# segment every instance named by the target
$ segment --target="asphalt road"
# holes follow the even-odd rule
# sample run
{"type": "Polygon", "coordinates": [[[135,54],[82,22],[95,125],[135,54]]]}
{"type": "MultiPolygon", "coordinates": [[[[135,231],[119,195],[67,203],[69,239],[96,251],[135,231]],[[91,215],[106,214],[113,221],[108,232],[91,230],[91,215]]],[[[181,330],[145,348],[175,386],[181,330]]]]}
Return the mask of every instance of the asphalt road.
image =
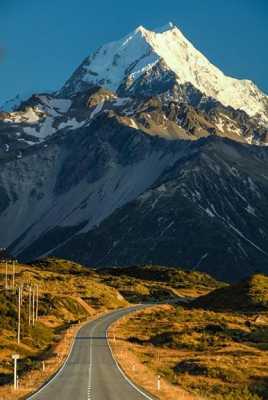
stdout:
{"type": "Polygon", "coordinates": [[[115,311],[83,326],[80,330],[75,339],[73,348],[67,361],[63,369],[46,385],[37,393],[28,398],[28,400],[145,400],[154,400],[154,397],[141,390],[129,382],[116,365],[107,342],[106,333],[108,327],[115,321],[124,315],[141,307],[137,306],[122,310],[115,311]]]}

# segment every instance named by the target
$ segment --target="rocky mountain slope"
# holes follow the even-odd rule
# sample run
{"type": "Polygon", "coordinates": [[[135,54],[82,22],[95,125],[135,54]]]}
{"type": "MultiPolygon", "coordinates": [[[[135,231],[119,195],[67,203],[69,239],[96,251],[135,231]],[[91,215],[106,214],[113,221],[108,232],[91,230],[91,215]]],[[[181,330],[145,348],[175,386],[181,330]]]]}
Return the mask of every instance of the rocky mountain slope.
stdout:
{"type": "Polygon", "coordinates": [[[169,25],[154,32],[140,27],[121,40],[104,46],[85,60],[59,92],[35,94],[12,110],[0,112],[0,242],[2,247],[8,247],[14,256],[27,260],[50,254],[55,254],[98,266],[153,263],[175,266],[180,265],[209,272],[221,279],[235,279],[259,269],[267,272],[267,245],[268,147],[268,98],[251,82],[227,77],[194,48],[176,27],[169,25]]]}

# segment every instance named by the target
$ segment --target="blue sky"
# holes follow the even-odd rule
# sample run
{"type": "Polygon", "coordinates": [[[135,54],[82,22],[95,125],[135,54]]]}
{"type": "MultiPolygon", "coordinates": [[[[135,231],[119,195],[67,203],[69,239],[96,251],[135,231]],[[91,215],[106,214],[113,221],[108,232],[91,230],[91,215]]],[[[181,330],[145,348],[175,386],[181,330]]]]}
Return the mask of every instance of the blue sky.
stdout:
{"type": "Polygon", "coordinates": [[[160,0],[113,0],[108,1],[78,0],[0,0],[0,102],[13,97],[18,93],[27,93],[50,90],[54,90],[61,86],[83,59],[99,46],[109,41],[118,39],[140,25],[150,28],[159,27],[171,21],[177,25],[194,45],[227,74],[240,78],[251,79],[268,94],[268,54],[267,50],[268,36],[268,0],[160,0]]]}

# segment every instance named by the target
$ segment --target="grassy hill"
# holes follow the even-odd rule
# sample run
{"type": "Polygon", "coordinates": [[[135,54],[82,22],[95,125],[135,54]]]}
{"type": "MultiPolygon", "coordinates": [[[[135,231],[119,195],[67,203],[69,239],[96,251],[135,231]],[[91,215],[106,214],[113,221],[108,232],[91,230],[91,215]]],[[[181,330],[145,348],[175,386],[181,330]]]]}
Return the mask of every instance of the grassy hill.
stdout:
{"type": "Polygon", "coordinates": [[[17,399],[9,386],[13,378],[13,369],[12,356],[15,352],[20,354],[18,370],[21,387],[25,389],[20,398],[55,371],[67,350],[77,324],[108,310],[128,305],[128,303],[169,301],[186,296],[190,298],[205,294],[224,285],[205,274],[160,266],[131,267],[117,269],[113,268],[102,270],[90,269],[73,262],[54,258],[48,258],[28,264],[16,264],[16,268],[13,289],[13,259],[8,263],[8,289],[5,288],[5,255],[0,262],[0,332],[1,336],[0,353],[0,399],[17,399]],[[29,323],[29,291],[38,286],[39,295],[38,318],[34,325],[29,323]],[[23,294],[21,312],[21,343],[17,344],[18,314],[18,287],[23,287],[23,294]],[[42,374],[42,364],[44,360],[46,365],[46,372],[42,374]]]}
{"type": "Polygon", "coordinates": [[[132,372],[130,360],[135,360],[138,370],[144,369],[143,374],[147,376],[161,375],[166,392],[159,395],[160,400],[180,398],[178,391],[180,387],[198,398],[213,400],[268,400],[268,277],[260,274],[256,274],[240,283],[229,286],[220,287],[207,294],[195,299],[190,304],[176,305],[160,305],[140,311],[125,318],[115,325],[113,333],[119,338],[117,354],[122,365],[135,380],[141,384],[139,376],[132,372]],[[121,356],[122,348],[127,349],[125,355],[121,356]]]}
{"type": "Polygon", "coordinates": [[[126,298],[130,301],[138,302],[147,301],[162,301],[180,296],[193,297],[199,296],[220,287],[225,286],[224,283],[219,282],[207,274],[194,271],[188,271],[177,268],[161,266],[136,266],[108,268],[98,270],[98,275],[102,278],[102,282],[115,288],[126,298]]]}
{"type": "Polygon", "coordinates": [[[262,311],[268,310],[268,276],[260,274],[255,274],[242,282],[214,290],[206,295],[198,298],[193,304],[196,307],[221,310],[246,311],[246,312],[262,311]]]}
{"type": "MultiPolygon", "coordinates": [[[[9,289],[5,290],[5,262],[0,262],[0,333],[1,337],[0,352],[0,385],[11,383],[13,378],[13,371],[12,356],[15,352],[20,354],[19,367],[19,376],[22,381],[23,376],[31,371],[40,370],[44,360],[49,364],[51,359],[57,357],[59,343],[61,338],[76,324],[107,310],[125,306],[128,304],[117,290],[100,282],[95,273],[73,262],[51,258],[31,264],[16,264],[15,289],[12,288],[12,264],[8,264],[8,279],[9,289]],[[29,323],[29,296],[30,286],[35,289],[38,284],[39,296],[38,319],[34,325],[29,323]],[[18,287],[23,285],[23,292],[21,312],[21,342],[17,345],[18,311],[18,287]]],[[[0,398],[5,398],[1,391],[0,398]]]]}

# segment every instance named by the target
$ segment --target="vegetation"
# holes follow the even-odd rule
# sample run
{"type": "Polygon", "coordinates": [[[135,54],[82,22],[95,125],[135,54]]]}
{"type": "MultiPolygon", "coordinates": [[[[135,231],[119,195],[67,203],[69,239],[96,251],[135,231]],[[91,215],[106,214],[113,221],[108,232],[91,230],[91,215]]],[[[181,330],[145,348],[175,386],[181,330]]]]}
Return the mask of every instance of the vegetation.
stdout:
{"type": "MultiPolygon", "coordinates": [[[[206,295],[196,299],[188,304],[178,305],[159,305],[133,314],[120,321],[113,327],[114,333],[119,339],[118,346],[127,348],[140,364],[156,375],[160,374],[169,385],[169,399],[178,398],[175,392],[179,386],[198,398],[216,400],[268,400],[268,311],[267,307],[268,289],[268,277],[258,274],[239,284],[219,288],[206,295]]],[[[124,359],[118,352],[118,358],[124,368],[128,368],[124,359]]],[[[163,394],[160,398],[165,399],[167,394],[163,394]]]]}
{"type": "Polygon", "coordinates": [[[226,285],[217,281],[207,274],[194,271],[187,271],[177,268],[158,266],[131,266],[133,267],[115,268],[108,268],[97,271],[102,279],[102,282],[117,289],[125,298],[132,302],[144,302],[163,301],[178,298],[178,296],[184,296],[192,298],[205,294],[214,289],[226,285]]]}
{"type": "Polygon", "coordinates": [[[255,274],[240,283],[217,289],[204,296],[199,298],[194,302],[194,306],[198,307],[198,306],[210,309],[226,310],[227,309],[235,311],[240,311],[245,310],[246,312],[260,310],[258,311],[268,310],[268,276],[260,274],[255,274]]]}
{"type": "Polygon", "coordinates": [[[219,286],[218,282],[207,275],[196,272],[188,272],[171,268],[147,266],[122,269],[108,269],[100,271],[86,268],[74,262],[53,258],[42,259],[30,264],[16,264],[15,289],[12,288],[12,264],[8,265],[8,280],[9,290],[5,289],[5,259],[7,255],[2,252],[2,260],[0,260],[0,333],[2,338],[0,348],[0,385],[12,382],[12,372],[13,374],[12,355],[15,351],[20,354],[19,371],[20,378],[29,371],[41,368],[41,363],[45,360],[49,360],[58,352],[57,347],[61,337],[74,325],[107,310],[127,305],[129,301],[135,302],[168,300],[182,295],[195,296],[206,293],[210,290],[219,286]],[[29,324],[29,286],[39,286],[39,303],[38,320],[35,325],[29,324]],[[23,298],[21,312],[21,343],[17,345],[18,311],[18,288],[23,285],[23,298]]]}
{"type": "Polygon", "coordinates": [[[160,393],[154,393],[161,399],[174,400],[183,396],[185,400],[201,399],[218,400],[268,400],[268,304],[268,277],[257,274],[239,284],[228,286],[224,283],[218,282],[208,275],[197,272],[158,266],[129,267],[123,268],[89,269],[73,262],[54,258],[49,258],[30,264],[16,264],[15,287],[23,285],[23,297],[21,313],[21,343],[17,344],[18,296],[17,290],[12,289],[12,268],[9,267],[8,281],[9,289],[5,290],[5,263],[0,261],[0,331],[2,340],[0,345],[0,398],[11,399],[10,393],[6,398],[1,391],[1,387],[12,381],[13,366],[11,355],[16,352],[20,354],[19,369],[19,376],[21,380],[28,374],[41,369],[43,360],[47,363],[52,359],[59,361],[59,354],[63,354],[61,339],[78,323],[98,315],[107,310],[125,306],[130,302],[165,302],[170,304],[156,305],[125,317],[112,328],[117,339],[113,344],[118,359],[129,375],[136,374],[132,365],[140,364],[136,371],[144,371],[136,377],[139,384],[144,385],[153,393],[155,389],[155,376],[160,375],[163,380],[160,393]],[[35,325],[29,324],[29,285],[39,286],[39,317],[35,325]]]}
{"type": "Polygon", "coordinates": [[[15,352],[20,354],[19,369],[20,380],[30,371],[40,369],[44,360],[48,361],[57,353],[57,349],[60,339],[74,325],[107,310],[128,305],[116,289],[103,284],[95,273],[75,263],[51,258],[28,265],[24,264],[16,264],[15,287],[13,289],[12,274],[12,265],[8,264],[8,281],[9,289],[5,290],[5,272],[6,266],[4,261],[0,262],[0,332],[1,336],[0,353],[0,385],[11,383],[13,376],[13,367],[12,356],[15,352]],[[34,325],[29,323],[29,291],[30,286],[39,288],[39,296],[38,319],[34,325]],[[17,342],[18,316],[18,287],[23,285],[23,294],[21,312],[21,340],[19,345],[17,342]]]}

